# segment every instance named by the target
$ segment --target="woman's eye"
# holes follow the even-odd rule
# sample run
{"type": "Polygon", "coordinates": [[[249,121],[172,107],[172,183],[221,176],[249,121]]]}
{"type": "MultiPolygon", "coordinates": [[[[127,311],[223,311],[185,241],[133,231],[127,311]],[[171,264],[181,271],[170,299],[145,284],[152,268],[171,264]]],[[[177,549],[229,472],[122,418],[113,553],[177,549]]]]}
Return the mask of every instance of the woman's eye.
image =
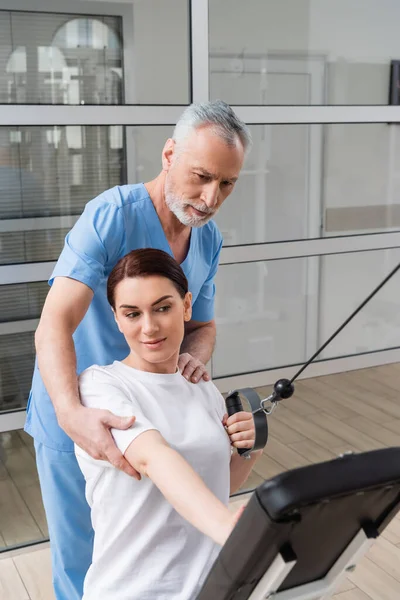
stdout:
{"type": "Polygon", "coordinates": [[[168,305],[164,306],[163,306],[158,309],[158,312],[166,312],[172,307],[168,305]]]}
{"type": "Polygon", "coordinates": [[[126,317],[130,318],[134,318],[138,316],[140,314],[137,312],[134,312],[126,314],[126,317]]]}

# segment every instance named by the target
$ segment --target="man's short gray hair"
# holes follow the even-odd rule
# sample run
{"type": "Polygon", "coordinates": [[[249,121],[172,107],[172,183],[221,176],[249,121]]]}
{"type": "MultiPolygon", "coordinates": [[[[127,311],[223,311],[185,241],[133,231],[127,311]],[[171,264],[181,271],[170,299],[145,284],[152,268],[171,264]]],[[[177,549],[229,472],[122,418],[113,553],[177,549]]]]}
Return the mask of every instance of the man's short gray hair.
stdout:
{"type": "Polygon", "coordinates": [[[216,134],[222,138],[229,145],[235,145],[238,137],[246,153],[250,150],[252,142],[250,130],[246,124],[240,120],[229,105],[221,100],[216,101],[194,104],[189,105],[185,110],[179,119],[174,129],[173,138],[178,145],[189,135],[192,130],[205,126],[209,126],[214,129],[216,134]]]}

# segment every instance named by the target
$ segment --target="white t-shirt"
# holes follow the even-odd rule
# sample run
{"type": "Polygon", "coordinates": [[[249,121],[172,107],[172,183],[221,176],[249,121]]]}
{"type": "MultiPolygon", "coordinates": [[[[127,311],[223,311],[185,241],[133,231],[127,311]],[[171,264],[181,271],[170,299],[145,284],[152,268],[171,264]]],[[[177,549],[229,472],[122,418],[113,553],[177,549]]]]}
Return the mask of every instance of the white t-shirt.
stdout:
{"type": "MultiPolygon", "coordinates": [[[[221,548],[179,515],[148,477],[143,477],[138,481],[113,467],[108,462],[93,459],[79,447],[75,446],[78,462],[86,480],[86,497],[91,508],[92,522],[95,533],[93,559],[85,580],[83,600],[191,600],[196,598],[207,575],[221,548]]],[[[158,430],[170,446],[178,451],[202,478],[210,490],[227,506],[229,498],[231,448],[229,438],[221,422],[226,410],[222,396],[212,382],[189,383],[179,372],[172,374],[157,374],[136,370],[116,360],[112,365],[104,367],[92,366],[80,375],[80,391],[82,403],[86,406],[107,409],[120,416],[136,415],[134,426],[126,431],[113,429],[112,433],[119,449],[124,453],[132,441],[142,433],[151,429],[158,430]]]]}

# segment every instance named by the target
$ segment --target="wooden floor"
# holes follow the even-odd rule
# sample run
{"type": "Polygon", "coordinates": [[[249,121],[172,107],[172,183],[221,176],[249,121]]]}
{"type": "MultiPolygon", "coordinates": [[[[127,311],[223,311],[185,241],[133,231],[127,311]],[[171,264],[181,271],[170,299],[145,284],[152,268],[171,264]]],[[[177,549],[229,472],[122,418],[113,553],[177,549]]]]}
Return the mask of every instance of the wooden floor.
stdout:
{"type": "MultiPolygon", "coordinates": [[[[306,380],[297,383],[295,397],[284,401],[269,419],[270,436],[264,456],[257,464],[246,486],[254,487],[266,479],[287,469],[331,459],[346,451],[360,452],[383,447],[400,445],[400,363],[306,380]]],[[[47,537],[47,529],[34,462],[34,451],[30,438],[22,432],[14,432],[0,437],[0,547],[8,548],[47,537]]],[[[335,600],[400,600],[400,518],[398,515],[335,595],[335,600]]],[[[36,550],[26,549],[0,554],[0,600],[54,600],[51,584],[50,549],[45,545],[36,550]]],[[[232,501],[232,509],[244,502],[242,497],[232,501]]],[[[263,393],[268,393],[269,388],[258,388],[263,393]]]]}

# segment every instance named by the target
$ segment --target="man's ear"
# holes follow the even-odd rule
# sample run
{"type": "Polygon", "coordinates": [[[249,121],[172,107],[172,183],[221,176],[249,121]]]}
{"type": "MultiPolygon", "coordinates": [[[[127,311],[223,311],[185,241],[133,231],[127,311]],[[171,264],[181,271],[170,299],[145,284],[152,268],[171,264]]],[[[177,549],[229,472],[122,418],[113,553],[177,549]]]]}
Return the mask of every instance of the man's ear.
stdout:
{"type": "Polygon", "coordinates": [[[169,138],[166,142],[163,149],[162,154],[162,166],[164,171],[169,171],[170,167],[171,167],[173,159],[175,152],[175,141],[171,138],[169,138]]]}

